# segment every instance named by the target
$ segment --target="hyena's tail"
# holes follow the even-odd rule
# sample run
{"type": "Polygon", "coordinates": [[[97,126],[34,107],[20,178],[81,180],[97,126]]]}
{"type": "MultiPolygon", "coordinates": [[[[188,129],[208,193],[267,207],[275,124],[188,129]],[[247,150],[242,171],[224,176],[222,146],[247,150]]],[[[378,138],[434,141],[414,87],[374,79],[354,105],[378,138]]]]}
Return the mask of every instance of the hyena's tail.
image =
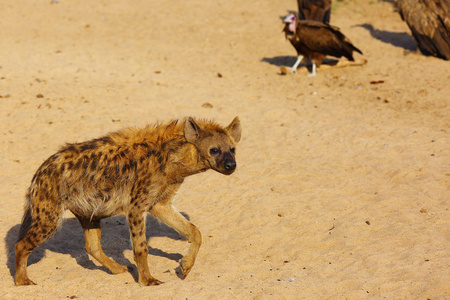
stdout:
{"type": "Polygon", "coordinates": [[[18,237],[18,241],[22,240],[28,232],[30,228],[32,223],[31,208],[29,203],[27,203],[25,209],[18,237]]]}

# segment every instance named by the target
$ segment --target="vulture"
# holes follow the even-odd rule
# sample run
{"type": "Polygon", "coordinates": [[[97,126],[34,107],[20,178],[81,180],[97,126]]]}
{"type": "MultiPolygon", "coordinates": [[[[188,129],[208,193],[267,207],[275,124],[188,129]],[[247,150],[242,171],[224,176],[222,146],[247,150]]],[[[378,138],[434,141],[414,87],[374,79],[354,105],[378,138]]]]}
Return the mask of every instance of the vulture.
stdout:
{"type": "MultiPolygon", "coordinates": [[[[331,4],[331,0],[297,0],[298,8],[298,14],[299,20],[314,20],[319,22],[328,23],[330,22],[331,4]]],[[[312,74],[315,74],[315,69],[316,65],[320,66],[322,62],[326,55],[318,53],[310,54],[310,59],[312,60],[313,68],[312,74]]],[[[302,61],[300,60],[295,67],[290,70],[295,73],[298,66],[298,64],[302,61]]]]}
{"type": "Polygon", "coordinates": [[[330,23],[331,4],[331,0],[297,0],[299,17],[300,20],[304,20],[306,19],[319,21],[325,23],[330,23]]]}
{"type": "Polygon", "coordinates": [[[291,69],[291,73],[295,73],[298,66],[304,57],[309,58],[312,62],[312,72],[307,76],[316,76],[316,65],[320,66],[323,57],[327,55],[333,56],[339,58],[343,56],[349,60],[354,62],[353,54],[353,50],[361,54],[363,53],[357,48],[341,33],[337,27],[319,21],[311,20],[298,20],[297,15],[291,14],[284,19],[285,26],[283,30],[287,39],[289,40],[296,50],[298,55],[297,60],[291,69]]]}
{"type": "Polygon", "coordinates": [[[401,17],[408,25],[416,41],[421,52],[426,55],[432,55],[446,60],[450,60],[450,0],[398,0],[397,3],[399,12],[401,17]]]}

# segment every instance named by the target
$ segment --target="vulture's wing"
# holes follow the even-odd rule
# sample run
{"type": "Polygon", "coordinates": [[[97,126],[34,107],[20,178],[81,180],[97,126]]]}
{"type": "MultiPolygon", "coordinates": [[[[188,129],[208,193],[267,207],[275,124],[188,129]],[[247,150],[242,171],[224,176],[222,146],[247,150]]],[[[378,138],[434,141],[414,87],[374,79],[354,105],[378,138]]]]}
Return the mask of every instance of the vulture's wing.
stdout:
{"type": "Polygon", "coordinates": [[[300,39],[305,46],[312,51],[337,57],[345,56],[348,59],[353,61],[352,52],[356,51],[362,54],[362,52],[357,48],[341,33],[337,27],[322,23],[310,20],[303,20],[298,22],[297,33],[300,39]]]}
{"type": "Polygon", "coordinates": [[[421,52],[427,55],[433,55],[450,61],[450,0],[434,0],[430,1],[418,0],[398,0],[398,6],[399,12],[402,18],[408,25],[413,35],[417,42],[421,52]]]}
{"type": "Polygon", "coordinates": [[[330,22],[331,4],[331,0],[297,0],[298,5],[299,19],[302,20],[313,20],[328,23],[330,22]]]}

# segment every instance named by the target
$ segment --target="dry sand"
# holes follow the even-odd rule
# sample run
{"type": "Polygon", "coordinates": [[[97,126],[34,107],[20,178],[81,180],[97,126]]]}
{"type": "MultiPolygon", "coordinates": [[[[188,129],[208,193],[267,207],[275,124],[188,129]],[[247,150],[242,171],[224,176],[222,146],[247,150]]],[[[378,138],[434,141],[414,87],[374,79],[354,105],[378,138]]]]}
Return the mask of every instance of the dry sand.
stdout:
{"type": "Polygon", "coordinates": [[[450,62],[416,53],[416,44],[390,1],[358,0],[335,1],[331,19],[365,55],[354,55],[369,62],[364,66],[319,68],[316,78],[306,78],[306,68],[302,67],[296,75],[280,76],[280,67],[295,63],[295,51],[283,37],[280,17],[296,9],[296,1],[199,1],[123,1],[14,1],[3,1],[0,6],[0,106],[1,122],[0,229],[4,238],[0,259],[1,299],[14,299],[353,299],[376,298],[405,299],[442,299],[450,297],[450,162],[450,62]],[[38,286],[14,287],[14,246],[23,211],[24,195],[36,168],[65,142],[80,142],[127,126],[138,126],[188,115],[214,119],[225,126],[238,114],[242,122],[243,136],[238,148],[238,169],[230,178],[211,171],[188,178],[176,196],[176,206],[203,232],[203,243],[196,264],[184,281],[176,275],[177,261],[188,248],[187,242],[166,226],[149,219],[147,229],[150,251],[149,262],[152,275],[166,283],[156,287],[143,287],[138,284],[125,218],[120,216],[104,220],[102,241],[106,253],[131,268],[129,272],[113,276],[85,253],[81,227],[69,212],[56,236],[30,256],[28,273],[38,286]]]}

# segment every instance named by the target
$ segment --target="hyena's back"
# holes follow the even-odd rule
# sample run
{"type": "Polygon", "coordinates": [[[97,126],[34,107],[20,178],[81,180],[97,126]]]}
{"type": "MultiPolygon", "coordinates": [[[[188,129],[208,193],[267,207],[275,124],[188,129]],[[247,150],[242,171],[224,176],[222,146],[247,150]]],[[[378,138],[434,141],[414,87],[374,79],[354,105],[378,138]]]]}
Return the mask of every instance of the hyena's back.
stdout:
{"type": "Polygon", "coordinates": [[[143,129],[127,129],[113,133],[101,138],[81,143],[68,144],[42,164],[33,178],[27,197],[32,207],[38,208],[40,202],[45,210],[45,203],[52,202],[58,206],[58,210],[70,209],[77,216],[104,218],[122,212],[124,207],[129,205],[135,189],[149,189],[151,182],[148,177],[158,177],[158,173],[163,172],[164,165],[168,158],[166,148],[174,147],[181,148],[186,145],[181,132],[177,132],[177,122],[160,127],[147,127],[143,129]],[[166,135],[171,133],[172,137],[161,145],[162,131],[166,135]]]}

